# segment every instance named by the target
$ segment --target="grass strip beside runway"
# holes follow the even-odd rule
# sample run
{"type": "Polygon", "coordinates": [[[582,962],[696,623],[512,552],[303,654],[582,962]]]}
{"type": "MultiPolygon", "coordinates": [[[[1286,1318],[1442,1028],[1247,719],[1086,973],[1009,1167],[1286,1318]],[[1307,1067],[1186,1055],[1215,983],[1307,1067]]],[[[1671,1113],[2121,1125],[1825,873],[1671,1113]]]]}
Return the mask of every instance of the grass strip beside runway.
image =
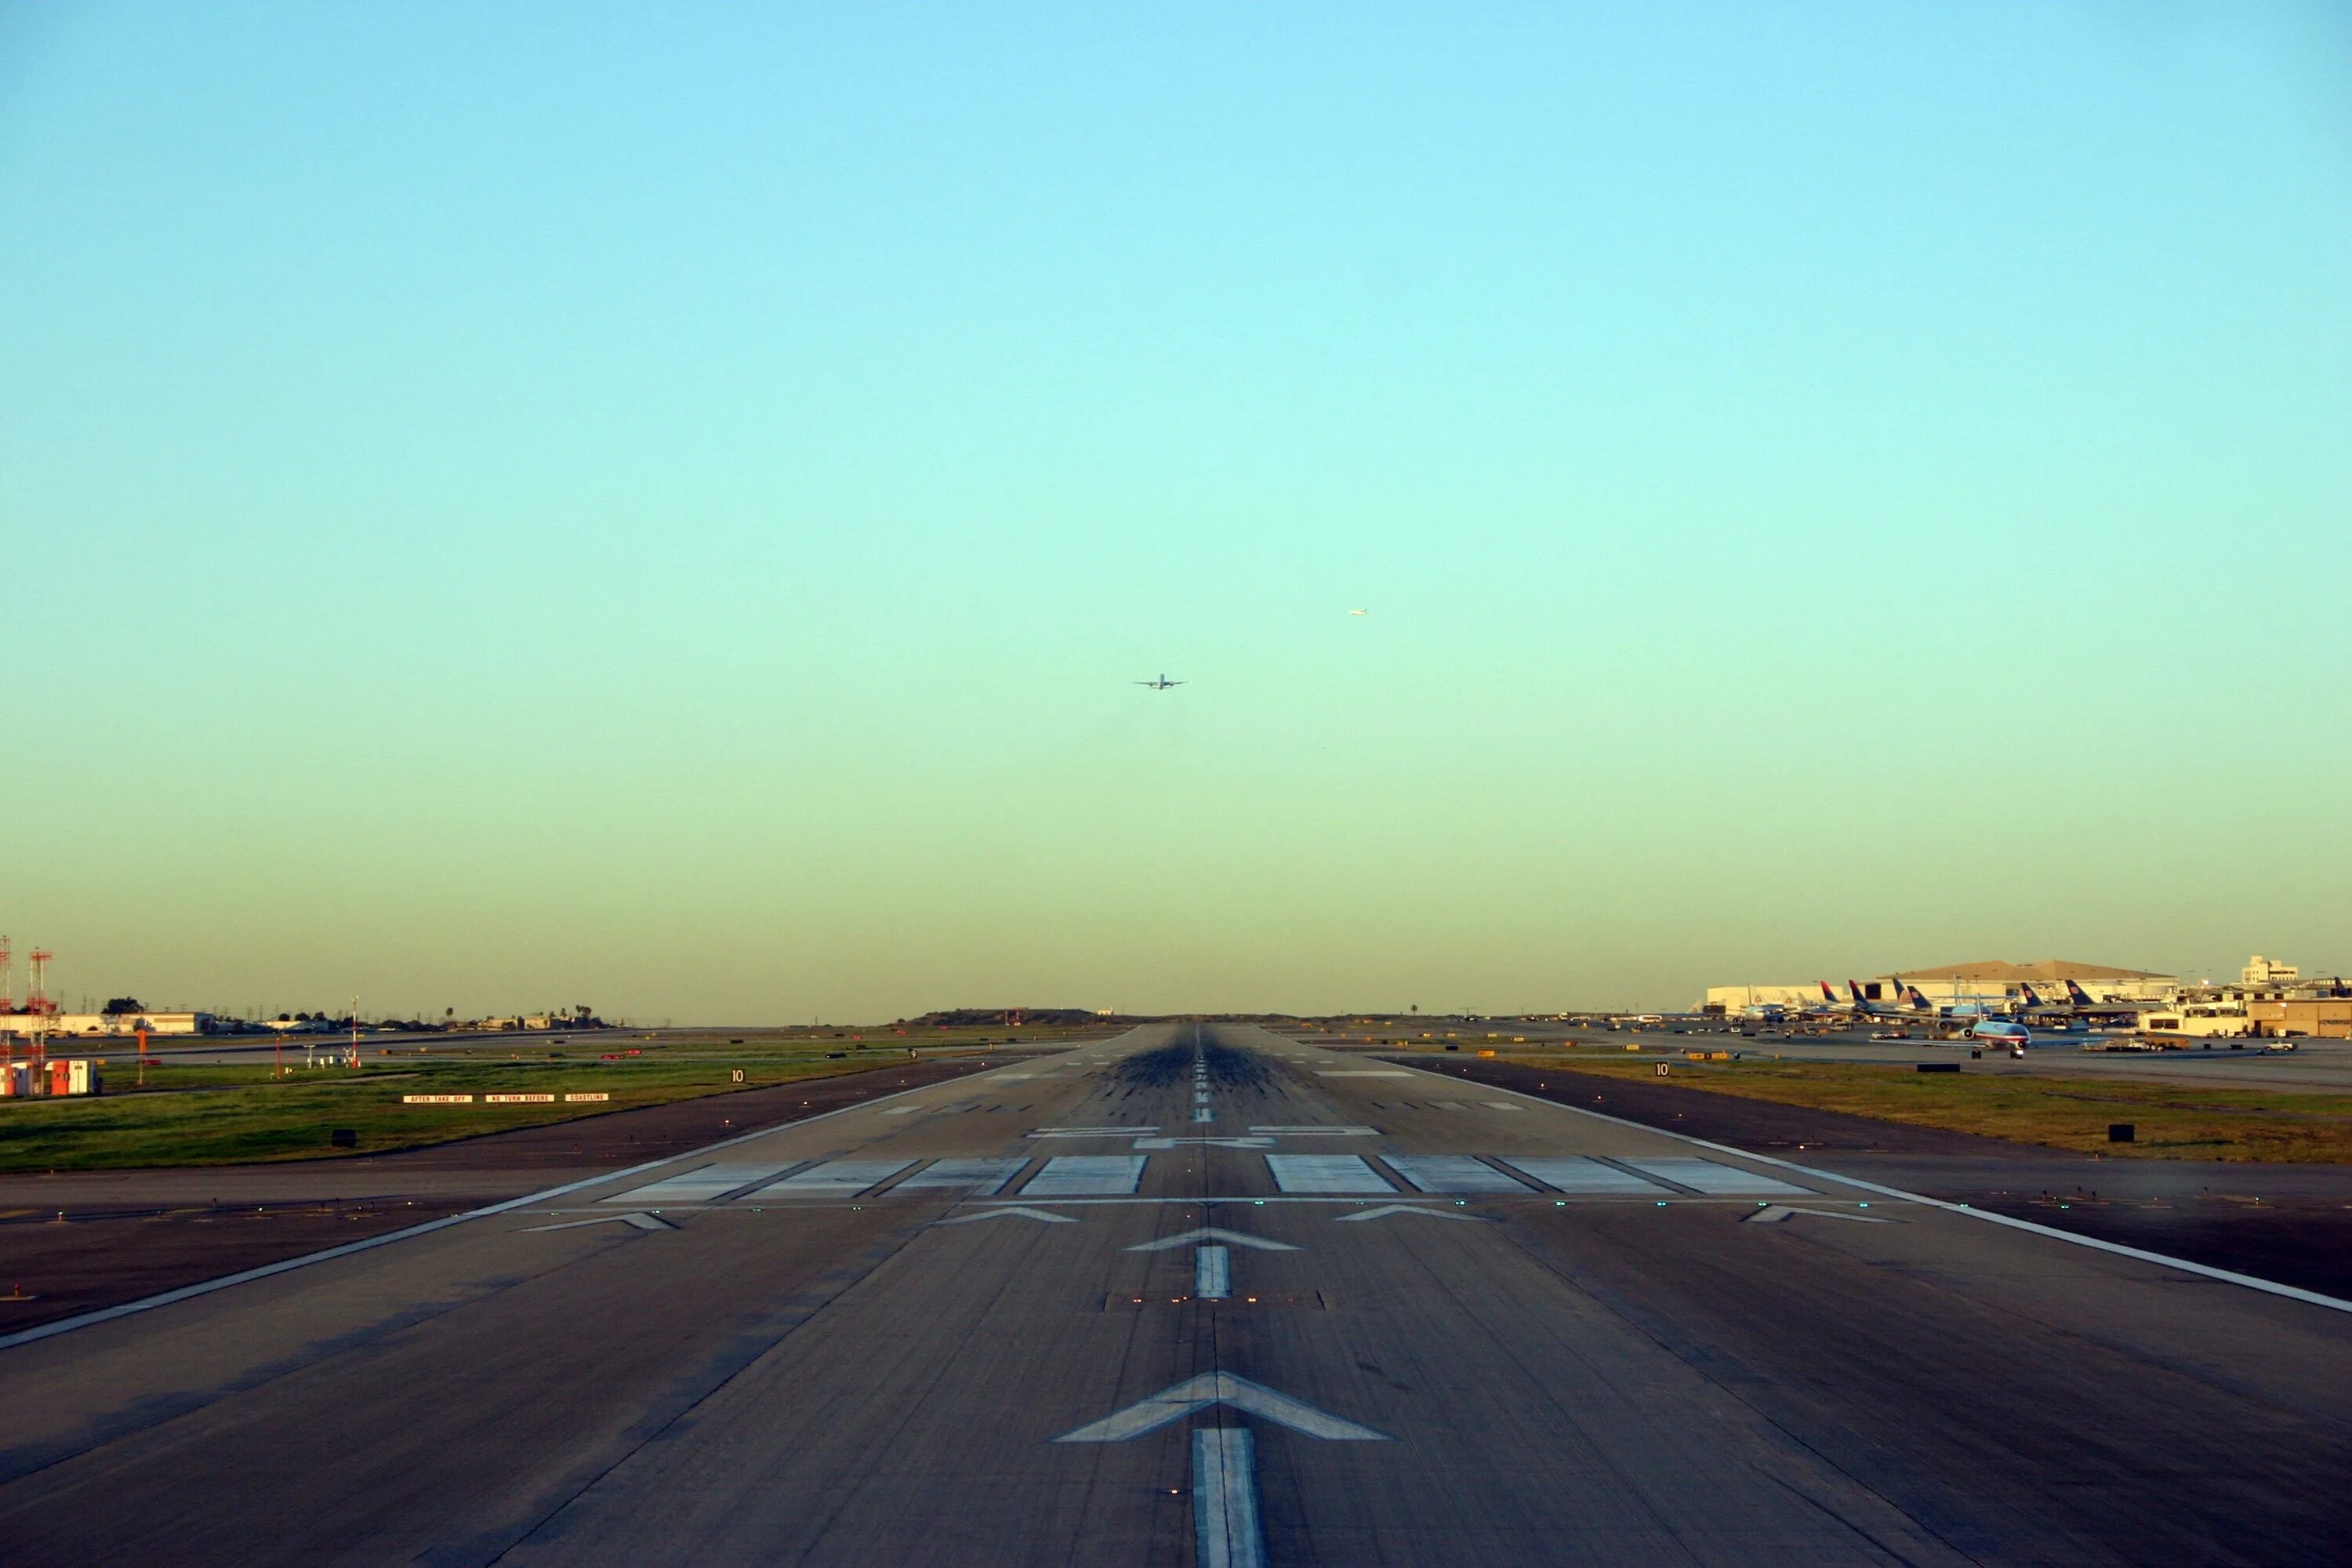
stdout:
{"type": "MultiPolygon", "coordinates": [[[[2251,1162],[2352,1163],[2352,1095],[2301,1092],[1989,1072],[1921,1074],[1909,1066],[1785,1061],[1691,1062],[1668,1058],[1675,1087],[2124,1158],[2175,1158],[2251,1162]],[[2112,1123],[2134,1124],[2132,1142],[2109,1142],[2112,1123]]],[[[1656,1082],[1657,1058],[1612,1059],[1597,1053],[1510,1051],[1499,1059],[1597,1077],[1656,1082]]]]}
{"type": "Polygon", "coordinates": [[[550,1058],[433,1060],[370,1058],[361,1068],[292,1067],[275,1079],[270,1065],[149,1067],[147,1093],[130,1089],[137,1070],[126,1063],[109,1066],[109,1092],[98,1098],[0,1101],[0,1173],[185,1166],[309,1159],[409,1148],[687,1100],[905,1065],[904,1057],[877,1050],[830,1060],[824,1052],[762,1051],[616,1063],[550,1058]],[[480,1097],[490,1094],[553,1094],[551,1103],[489,1104],[480,1097]],[[404,1095],[474,1095],[464,1104],[405,1104],[404,1095]],[[355,1145],[338,1149],[330,1141],[335,1128],[355,1132],[355,1145]],[[605,1093],[608,1100],[565,1102],[566,1093],[605,1093]]]}

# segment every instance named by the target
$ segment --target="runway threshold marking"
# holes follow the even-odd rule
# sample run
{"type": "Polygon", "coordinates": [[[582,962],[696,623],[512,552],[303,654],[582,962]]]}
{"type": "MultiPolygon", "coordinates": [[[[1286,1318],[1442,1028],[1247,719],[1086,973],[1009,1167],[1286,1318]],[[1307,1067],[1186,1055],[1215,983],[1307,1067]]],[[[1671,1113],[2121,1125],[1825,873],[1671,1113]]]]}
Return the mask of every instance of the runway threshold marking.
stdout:
{"type": "Polygon", "coordinates": [[[643,1207],[715,1201],[728,1193],[770,1180],[803,1163],[798,1160],[782,1160],[752,1164],[715,1163],[603,1199],[603,1203],[643,1207]]]}
{"type": "Polygon", "coordinates": [[[1197,1428],[1192,1444],[1197,1565],[1201,1568],[1263,1568],[1266,1561],[1255,1468],[1254,1438],[1246,1428],[1197,1428]]]}
{"type": "Polygon", "coordinates": [[[1028,1197],[1128,1194],[1136,1192],[1147,1163],[1147,1155],[1076,1156],[1052,1156],[1022,1189],[1021,1195],[1028,1197]]]}
{"type": "Polygon", "coordinates": [[[2137,1247],[2069,1232],[2016,1217],[1762,1154],[1507,1089],[1499,1089],[1538,1106],[1561,1110],[1626,1129],[1786,1170],[1820,1180],[2087,1248],[2112,1254],[2341,1312],[2352,1313],[2352,1300],[2346,1300],[2137,1247]]]}
{"type": "Polygon", "coordinates": [[[1131,1146],[1138,1150],[1161,1151],[1181,1146],[1199,1146],[1261,1150],[1273,1147],[1276,1141],[1271,1135],[1212,1135],[1182,1138],[1170,1136],[1138,1138],[1131,1146]]]}
{"type": "Polygon", "coordinates": [[[1586,1156],[1529,1157],[1506,1157],[1501,1162],[1527,1176],[1566,1194],[1594,1194],[1658,1195],[1670,1190],[1635,1173],[1586,1156]]]}
{"type": "Polygon", "coordinates": [[[1285,1194],[1391,1194],[1396,1189],[1358,1155],[1267,1155],[1266,1163],[1278,1190],[1285,1194]]]}
{"type": "Polygon", "coordinates": [[[908,1169],[914,1162],[904,1159],[843,1159],[823,1162],[748,1194],[749,1199],[779,1198],[804,1195],[850,1195],[871,1187],[908,1169]]]}
{"type": "Polygon", "coordinates": [[[1001,1190],[1027,1162],[1024,1156],[938,1159],[897,1184],[893,1192],[944,1188],[962,1188],[978,1194],[992,1194],[1001,1190]]]}
{"type": "Polygon", "coordinates": [[[1192,1229],[1178,1235],[1130,1246],[1122,1250],[1132,1252],[1157,1252],[1197,1243],[1223,1243],[1265,1250],[1301,1250],[1296,1245],[1220,1227],[1207,1226],[1192,1229]]]}
{"type": "Polygon", "coordinates": [[[1053,1439],[1055,1443],[1097,1443],[1127,1441],[1221,1404],[1315,1438],[1338,1441],[1386,1441],[1389,1436],[1230,1373],[1215,1372],[1197,1375],[1053,1439]]]}
{"type": "Polygon", "coordinates": [[[1524,1182],[1470,1155],[1413,1155],[1390,1154],[1381,1156],[1409,1184],[1424,1193],[1477,1194],[1523,1194],[1530,1190],[1524,1182]]]}
{"type": "Polygon", "coordinates": [[[1073,1217],[1023,1205],[991,1208],[941,1219],[933,1223],[937,1226],[963,1225],[1001,1218],[1017,1218],[1045,1223],[1077,1223],[1073,1217]]]}
{"type": "Polygon", "coordinates": [[[1812,1190],[1712,1161],[1695,1158],[1665,1158],[1643,1160],[1624,1159],[1619,1163],[1633,1170],[1707,1195],[1815,1195],[1812,1190]]]}

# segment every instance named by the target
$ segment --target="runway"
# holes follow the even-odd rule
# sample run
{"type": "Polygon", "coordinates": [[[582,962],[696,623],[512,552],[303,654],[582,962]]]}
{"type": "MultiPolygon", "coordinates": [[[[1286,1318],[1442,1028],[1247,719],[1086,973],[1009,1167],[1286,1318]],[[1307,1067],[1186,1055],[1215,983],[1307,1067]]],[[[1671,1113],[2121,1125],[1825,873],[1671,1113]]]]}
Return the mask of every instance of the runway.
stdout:
{"type": "Polygon", "coordinates": [[[2350,1537],[2352,1313],[2062,1241],[1488,1088],[1227,1025],[1163,1026],[748,1135],[320,1263],[0,1348],[0,1557],[12,1563],[1554,1564],[2329,1563],[2350,1537]]]}

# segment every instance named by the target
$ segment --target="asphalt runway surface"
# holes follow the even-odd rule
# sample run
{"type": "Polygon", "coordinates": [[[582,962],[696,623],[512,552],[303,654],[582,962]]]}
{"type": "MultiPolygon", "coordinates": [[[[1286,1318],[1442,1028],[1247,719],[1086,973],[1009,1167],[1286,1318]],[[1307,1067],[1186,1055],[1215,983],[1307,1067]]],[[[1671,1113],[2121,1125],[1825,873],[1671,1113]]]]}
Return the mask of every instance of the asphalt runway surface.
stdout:
{"type": "Polygon", "coordinates": [[[316,1264],[38,1338],[0,1338],[0,1538],[7,1562],[833,1564],[2284,1563],[2339,1562],[2352,1529],[2351,1315],[2332,1305],[2078,1244],[1541,1101],[1228,1025],[1171,1025],[770,1130],[316,1264]]]}

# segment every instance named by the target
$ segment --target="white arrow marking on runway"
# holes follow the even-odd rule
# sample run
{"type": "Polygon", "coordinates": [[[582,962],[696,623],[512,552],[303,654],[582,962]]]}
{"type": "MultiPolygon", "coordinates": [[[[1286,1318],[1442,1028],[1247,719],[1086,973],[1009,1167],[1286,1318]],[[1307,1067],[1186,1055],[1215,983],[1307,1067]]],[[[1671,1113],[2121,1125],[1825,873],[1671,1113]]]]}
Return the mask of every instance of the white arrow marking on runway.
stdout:
{"type": "Polygon", "coordinates": [[[998,1218],[1013,1217],[1049,1223],[1076,1223],[1073,1218],[1041,1209],[1020,1205],[1011,1205],[951,1217],[937,1221],[936,1225],[956,1225],[982,1222],[998,1218]]]}
{"type": "Polygon", "coordinates": [[[1059,1443],[1126,1441],[1220,1404],[1318,1438],[1346,1441],[1389,1440],[1386,1435],[1321,1410],[1229,1373],[1208,1373],[1196,1376],[1053,1440],[1059,1443]]]}
{"type": "Polygon", "coordinates": [[[1402,1205],[1389,1205],[1360,1212],[1337,1216],[1342,1222],[1368,1221],[1395,1215],[1418,1215],[1453,1220],[1467,1220],[1473,1216],[1450,1209],[1402,1205]]]}
{"type": "Polygon", "coordinates": [[[1174,1236],[1126,1247],[1129,1251],[1160,1251],[1197,1243],[1223,1243],[1268,1250],[1300,1250],[1294,1245],[1219,1227],[1200,1227],[1174,1236]]]}
{"type": "Polygon", "coordinates": [[[528,1232],[547,1232],[593,1226],[618,1221],[640,1229],[653,1231],[674,1230],[677,1226],[651,1214],[641,1212],[632,1212],[541,1226],[524,1227],[528,1232]]]}
{"type": "Polygon", "coordinates": [[[1756,1210],[1745,1217],[1744,1223],[1779,1223],[1799,1215],[1868,1223],[1895,1223],[1887,1218],[1832,1211],[1819,1211],[1807,1208],[1792,1208],[1782,1205],[1769,1205],[1756,1210]]]}

